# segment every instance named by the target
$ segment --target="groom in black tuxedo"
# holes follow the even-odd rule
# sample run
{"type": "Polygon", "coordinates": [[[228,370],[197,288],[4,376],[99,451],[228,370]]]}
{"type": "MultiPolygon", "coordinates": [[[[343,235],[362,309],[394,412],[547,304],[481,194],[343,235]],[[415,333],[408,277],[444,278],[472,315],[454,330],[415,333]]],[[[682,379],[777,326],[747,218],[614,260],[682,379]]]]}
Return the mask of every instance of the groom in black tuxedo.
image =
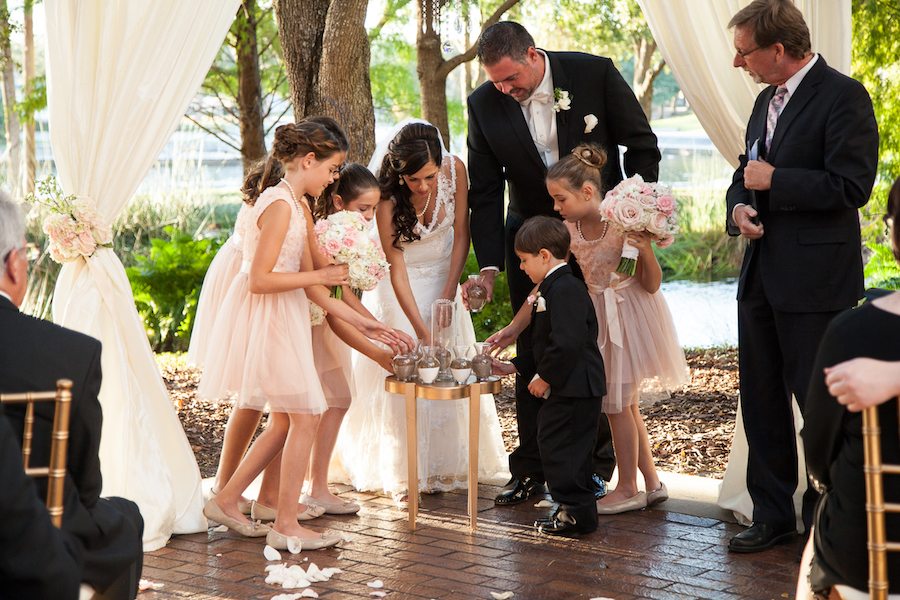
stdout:
{"type": "MultiPolygon", "coordinates": [[[[788,0],[756,0],[734,16],[728,26],[734,28],[735,66],[748,72],[757,82],[770,84],[758,97],[747,127],[747,155],[742,156],[727,195],[728,233],[750,239],[744,258],[738,287],[739,361],[742,417],[749,447],[747,486],[754,505],[752,526],[730,540],[729,551],[757,553],[794,536],[797,527],[792,497],[798,483],[797,456],[790,394],[795,396],[802,411],[819,342],[829,321],[840,311],[855,306],[864,293],[858,208],[867,203],[876,175],[878,131],[871,101],[863,85],[829,67],[822,56],[811,52],[810,35],[801,12],[788,0]]],[[[811,487],[804,497],[802,516],[808,533],[816,495],[811,487]]]]}
{"type": "MultiPolygon", "coordinates": [[[[26,293],[28,268],[24,250],[24,223],[18,206],[4,194],[0,196],[0,288],[0,393],[54,390],[58,379],[65,378],[73,381],[67,455],[62,528],[83,546],[82,581],[92,586],[102,600],[123,600],[135,598],[142,569],[142,540],[143,520],[135,503],[122,498],[101,498],[101,474],[98,453],[101,433],[102,417],[98,396],[101,380],[100,356],[101,344],[96,339],[23,314],[18,309],[26,293]]],[[[31,463],[35,466],[48,465],[54,406],[50,403],[35,404],[31,463]]],[[[10,405],[5,414],[17,435],[22,436],[24,405],[10,405]]],[[[46,480],[41,480],[37,487],[41,498],[46,497],[46,480]]]]}
{"type": "MultiPolygon", "coordinates": [[[[609,159],[603,171],[603,182],[608,190],[624,179],[617,147],[625,146],[625,171],[629,176],[638,173],[648,181],[656,181],[660,156],[657,141],[636,98],[610,59],[574,52],[553,52],[536,49],[531,35],[518,23],[505,20],[486,29],[479,38],[478,56],[489,80],[468,97],[468,166],[470,179],[469,204],[471,208],[470,229],[475,252],[490,299],[495,274],[505,267],[514,312],[521,307],[533,286],[519,266],[513,247],[515,236],[526,219],[540,214],[558,218],[544,181],[549,167],[577,145],[586,142],[596,143],[608,151],[609,159]],[[504,218],[504,184],[508,185],[509,205],[504,218]]],[[[497,504],[512,504],[526,500],[530,494],[541,489],[545,479],[537,446],[537,414],[541,403],[526,390],[533,373],[519,373],[516,386],[519,447],[509,456],[512,479],[497,498],[497,504]]],[[[600,498],[615,466],[608,421],[602,414],[592,461],[600,498]]],[[[518,355],[526,353],[532,344],[528,329],[517,340],[518,355]]]]}

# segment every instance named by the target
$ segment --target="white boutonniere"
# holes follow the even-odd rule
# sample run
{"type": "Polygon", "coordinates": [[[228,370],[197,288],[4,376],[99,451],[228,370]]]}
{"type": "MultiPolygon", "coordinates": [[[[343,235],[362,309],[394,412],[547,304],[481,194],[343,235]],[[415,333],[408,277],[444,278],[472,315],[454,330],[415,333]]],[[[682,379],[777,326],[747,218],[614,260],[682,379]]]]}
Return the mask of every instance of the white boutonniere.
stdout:
{"type": "Polygon", "coordinates": [[[570,97],[569,92],[557,87],[553,91],[554,103],[552,109],[555,112],[562,110],[568,111],[571,107],[571,102],[572,98],[570,97]]]}
{"type": "Polygon", "coordinates": [[[584,133],[587,134],[594,130],[594,129],[598,123],[597,117],[593,114],[589,114],[584,117],[585,124],[586,124],[585,128],[584,133]]]}

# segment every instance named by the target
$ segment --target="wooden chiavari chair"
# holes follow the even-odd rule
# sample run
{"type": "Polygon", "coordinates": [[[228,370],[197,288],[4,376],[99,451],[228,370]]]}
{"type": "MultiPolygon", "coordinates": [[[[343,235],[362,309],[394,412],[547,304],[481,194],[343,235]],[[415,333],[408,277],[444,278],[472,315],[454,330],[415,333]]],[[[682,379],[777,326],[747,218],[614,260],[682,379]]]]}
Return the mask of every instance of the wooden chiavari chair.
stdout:
{"type": "Polygon", "coordinates": [[[69,419],[71,404],[71,393],[72,381],[60,378],[57,382],[57,391],[0,394],[0,401],[5,404],[26,404],[22,449],[23,465],[26,474],[33,477],[48,477],[48,489],[46,502],[52,521],[56,527],[60,527],[62,523],[67,444],[69,433],[69,419]],[[30,464],[32,449],[34,414],[34,402],[54,401],[55,405],[49,465],[45,467],[32,467],[30,464]]]}

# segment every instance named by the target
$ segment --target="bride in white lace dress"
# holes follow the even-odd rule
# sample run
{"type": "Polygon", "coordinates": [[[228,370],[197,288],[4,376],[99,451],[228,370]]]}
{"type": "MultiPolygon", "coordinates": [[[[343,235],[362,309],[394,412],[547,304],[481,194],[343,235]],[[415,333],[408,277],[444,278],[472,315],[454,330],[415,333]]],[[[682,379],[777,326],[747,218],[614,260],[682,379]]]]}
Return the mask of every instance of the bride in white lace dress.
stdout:
{"type": "MultiPolygon", "coordinates": [[[[470,317],[462,305],[458,282],[469,251],[467,180],[464,164],[458,158],[445,152],[437,129],[424,121],[411,121],[402,125],[385,149],[373,157],[383,196],[376,213],[379,236],[391,266],[390,277],[381,281],[374,291],[363,293],[363,303],[377,320],[425,341],[430,338],[431,303],[439,297],[457,301],[459,344],[472,344],[476,341],[470,317]]],[[[384,392],[385,369],[357,354],[354,371],[356,394],[345,419],[337,445],[337,454],[347,480],[359,490],[385,491],[399,500],[407,493],[406,428],[404,397],[384,392]]],[[[418,462],[420,491],[446,491],[467,487],[468,455],[468,402],[418,400],[418,462]]],[[[507,460],[493,396],[484,394],[481,404],[479,450],[479,480],[506,476],[507,460]]]]}

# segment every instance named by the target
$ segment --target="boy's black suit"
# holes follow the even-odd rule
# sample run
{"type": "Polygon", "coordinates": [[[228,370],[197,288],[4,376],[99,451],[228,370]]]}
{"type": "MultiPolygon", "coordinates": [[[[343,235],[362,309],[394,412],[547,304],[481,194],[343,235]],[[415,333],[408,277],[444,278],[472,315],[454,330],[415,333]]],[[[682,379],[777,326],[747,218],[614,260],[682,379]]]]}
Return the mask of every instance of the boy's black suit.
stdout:
{"type": "Polygon", "coordinates": [[[596,437],[602,398],[607,392],[603,360],[597,345],[598,327],[595,310],[584,283],[573,275],[570,267],[565,265],[550,273],[539,286],[540,298],[532,305],[532,320],[533,352],[516,358],[513,362],[520,373],[537,372],[550,386],[550,395],[542,404],[538,416],[538,443],[544,474],[552,497],[576,523],[576,528],[583,533],[595,531],[598,521],[592,476],[593,471],[591,457],[596,437]]]}

